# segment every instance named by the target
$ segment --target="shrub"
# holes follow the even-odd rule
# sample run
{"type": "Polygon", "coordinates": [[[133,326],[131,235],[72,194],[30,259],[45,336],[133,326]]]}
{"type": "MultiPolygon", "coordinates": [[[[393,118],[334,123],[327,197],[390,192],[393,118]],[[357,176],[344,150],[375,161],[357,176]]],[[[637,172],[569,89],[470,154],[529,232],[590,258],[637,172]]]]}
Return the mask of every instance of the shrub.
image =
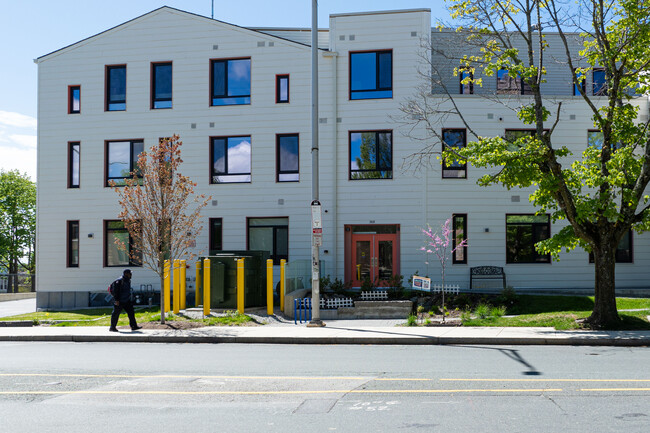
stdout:
{"type": "Polygon", "coordinates": [[[465,323],[471,319],[471,313],[469,310],[465,310],[463,311],[462,311],[460,316],[462,324],[463,323],[465,323]]]}
{"type": "Polygon", "coordinates": [[[479,319],[483,319],[487,318],[490,314],[491,310],[491,306],[486,303],[482,302],[477,305],[477,306],[474,312],[474,313],[479,319]]]}
{"type": "Polygon", "coordinates": [[[495,307],[491,308],[490,312],[490,316],[494,318],[498,318],[504,316],[506,312],[506,307],[502,305],[502,306],[495,307]]]}
{"type": "Polygon", "coordinates": [[[407,326],[417,326],[417,318],[414,314],[410,314],[407,319],[407,326]]]}
{"type": "Polygon", "coordinates": [[[508,286],[502,290],[497,298],[497,302],[506,305],[512,305],[516,302],[518,298],[516,292],[512,286],[508,286]]]}

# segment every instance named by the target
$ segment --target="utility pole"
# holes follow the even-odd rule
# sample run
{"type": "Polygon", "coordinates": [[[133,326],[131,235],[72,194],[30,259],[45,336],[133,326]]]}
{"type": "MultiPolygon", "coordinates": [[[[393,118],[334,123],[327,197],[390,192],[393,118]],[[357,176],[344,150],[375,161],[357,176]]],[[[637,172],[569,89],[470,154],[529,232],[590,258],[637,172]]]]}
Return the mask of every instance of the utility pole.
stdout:
{"type": "Polygon", "coordinates": [[[321,327],[325,325],[320,318],[320,290],[319,286],[320,270],[319,248],[322,243],[322,228],[321,205],[319,201],[319,160],[318,156],[319,144],[318,137],[319,133],[318,126],[318,13],[318,4],[317,0],[312,0],[311,54],[311,64],[312,74],[311,78],[312,106],[311,117],[312,139],[312,200],[311,204],[312,226],[312,321],[306,325],[309,327],[321,327]]]}

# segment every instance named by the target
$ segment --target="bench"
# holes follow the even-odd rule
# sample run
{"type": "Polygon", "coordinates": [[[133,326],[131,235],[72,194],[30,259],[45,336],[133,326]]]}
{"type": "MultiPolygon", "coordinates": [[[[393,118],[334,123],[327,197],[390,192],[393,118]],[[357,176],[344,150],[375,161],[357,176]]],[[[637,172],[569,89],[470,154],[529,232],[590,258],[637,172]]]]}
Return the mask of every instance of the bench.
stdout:
{"type": "MultiPolygon", "coordinates": [[[[503,267],[491,266],[479,266],[470,268],[470,290],[474,289],[475,282],[487,281],[491,282],[500,280],[502,285],[502,289],[506,289],[506,279],[503,267]]],[[[484,287],[478,287],[481,288],[486,288],[484,287]]]]}

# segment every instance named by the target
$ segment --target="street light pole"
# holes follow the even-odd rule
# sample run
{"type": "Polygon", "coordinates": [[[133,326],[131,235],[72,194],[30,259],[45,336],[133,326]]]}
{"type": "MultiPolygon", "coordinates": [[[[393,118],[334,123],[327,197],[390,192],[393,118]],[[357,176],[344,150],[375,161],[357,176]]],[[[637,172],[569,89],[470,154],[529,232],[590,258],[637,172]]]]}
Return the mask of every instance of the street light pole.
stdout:
{"type": "Polygon", "coordinates": [[[312,134],[312,200],[311,204],[312,226],[312,319],[307,326],[312,327],[321,327],[326,325],[320,320],[320,295],[319,280],[320,274],[319,249],[322,239],[321,206],[319,200],[319,162],[318,153],[319,149],[318,138],[319,133],[318,126],[318,14],[317,16],[318,7],[317,0],[312,0],[311,54],[312,84],[311,82],[312,100],[311,122],[312,134]]]}

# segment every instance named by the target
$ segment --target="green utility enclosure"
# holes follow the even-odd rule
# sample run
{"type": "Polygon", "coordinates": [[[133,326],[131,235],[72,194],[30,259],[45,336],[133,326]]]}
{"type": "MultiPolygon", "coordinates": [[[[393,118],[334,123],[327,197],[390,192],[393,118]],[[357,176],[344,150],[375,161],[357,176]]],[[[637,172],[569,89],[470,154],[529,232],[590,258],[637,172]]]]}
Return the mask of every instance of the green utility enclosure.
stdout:
{"type": "Polygon", "coordinates": [[[200,257],[202,266],[196,284],[196,306],[203,305],[203,267],[204,259],[210,259],[210,309],[237,309],[237,259],[244,258],[244,294],[246,307],[258,307],[266,305],[266,261],[270,254],[266,251],[217,251],[208,256],[200,257]]]}

